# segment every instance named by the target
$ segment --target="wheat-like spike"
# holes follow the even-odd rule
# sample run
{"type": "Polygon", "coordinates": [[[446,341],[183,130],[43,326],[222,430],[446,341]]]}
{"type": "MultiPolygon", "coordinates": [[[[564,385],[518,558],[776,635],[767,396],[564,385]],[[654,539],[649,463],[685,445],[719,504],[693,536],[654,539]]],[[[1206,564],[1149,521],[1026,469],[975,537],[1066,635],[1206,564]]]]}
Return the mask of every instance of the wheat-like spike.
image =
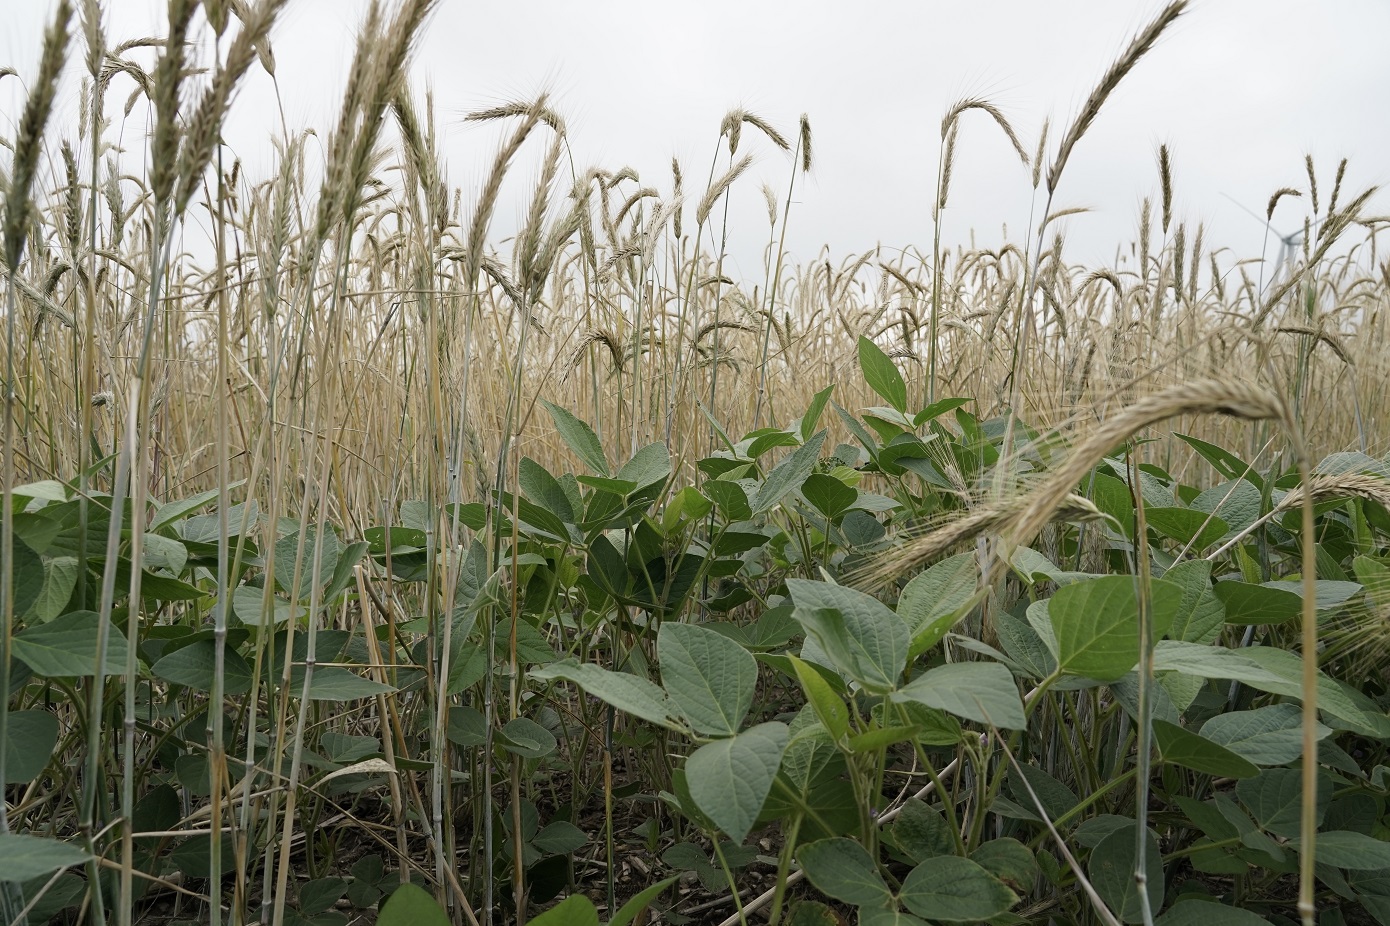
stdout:
{"type": "Polygon", "coordinates": [[[1156,423],[1179,415],[1202,414],[1221,414],[1245,420],[1277,420],[1293,430],[1294,425],[1287,406],[1279,397],[1265,389],[1251,385],[1222,380],[1208,379],[1177,384],[1138,401],[1104,423],[1088,436],[1059,468],[1048,475],[1041,486],[1029,493],[1026,503],[1001,533],[1005,534],[1011,547],[1025,544],[1047,524],[1052,513],[1086,474],[1117,445],[1156,423]]]}
{"type": "Polygon", "coordinates": [[[1073,148],[1089,129],[1105,101],[1144,55],[1150,51],[1162,34],[1187,8],[1189,0],[1172,0],[1145,29],[1136,35],[1127,49],[1112,65],[1092,91],[1065,135],[1048,171],[1047,186],[1049,194],[1054,193],[1073,148]]]}
{"type": "Polygon", "coordinates": [[[1029,164],[1028,155],[1010,122],[1001,110],[994,104],[984,99],[971,97],[960,100],[949,109],[943,118],[941,128],[941,137],[943,141],[954,131],[954,126],[962,114],[971,110],[979,110],[988,114],[999,126],[1004,133],[1025,167],[1029,164]]]}
{"type": "Polygon", "coordinates": [[[614,225],[621,225],[628,213],[640,203],[642,199],[659,197],[659,193],[656,189],[649,187],[641,187],[624,200],[615,216],[614,225]]]}
{"type": "Polygon", "coordinates": [[[705,193],[697,206],[695,215],[697,226],[703,225],[712,209],[720,197],[738,177],[748,169],[752,162],[752,155],[746,155],[712,183],[705,193]]]}
{"type": "Polygon", "coordinates": [[[956,144],[958,137],[958,123],[952,121],[949,133],[944,137],[945,148],[941,171],[936,207],[937,215],[946,207],[954,162],[956,144]]]}
{"type": "Polygon", "coordinates": [[[544,93],[536,102],[529,114],[513,132],[507,142],[499,150],[494,160],[492,168],[473,213],[466,245],[468,284],[472,286],[479,268],[486,236],[503,180],[512,160],[530,133],[542,120],[541,114],[545,101],[544,93]]]}
{"type": "MultiPolygon", "coordinates": [[[[516,117],[528,117],[536,105],[520,102],[510,102],[498,106],[469,113],[463,119],[467,122],[483,122],[516,117]]],[[[541,106],[539,116],[555,133],[562,135],[567,134],[566,124],[561,116],[549,106],[541,106]]]]}
{"type": "Polygon", "coordinates": [[[20,119],[13,155],[5,205],[4,248],[6,266],[12,273],[16,270],[23,251],[27,231],[34,209],[30,195],[37,169],[43,134],[52,111],[54,98],[66,55],[69,36],[68,27],[72,11],[69,0],[60,0],[54,19],[45,33],[39,69],[20,119]]]}
{"type": "Polygon", "coordinates": [[[1309,154],[1305,154],[1305,167],[1306,173],[1309,183],[1309,193],[1311,201],[1313,213],[1316,215],[1319,210],[1319,199],[1313,155],[1309,154]]]}
{"type": "Polygon", "coordinates": [[[677,205],[673,217],[673,233],[678,242],[682,236],[683,202],[683,178],[681,169],[678,159],[673,157],[671,162],[673,178],[673,190],[672,201],[677,205]]]}
{"type": "Polygon", "coordinates": [[[329,142],[323,181],[320,190],[314,234],[316,240],[323,241],[340,210],[339,203],[333,194],[345,184],[351,147],[367,90],[373,50],[380,41],[381,11],[379,0],[372,0],[363,24],[358,32],[337,126],[329,142]]]}
{"type": "Polygon", "coordinates": [[[163,209],[169,201],[178,175],[180,130],[178,120],[180,89],[188,70],[185,66],[188,34],[198,0],[169,0],[169,28],[163,51],[157,59],[152,79],[152,100],[155,112],[155,125],[151,150],[151,191],[158,206],[163,209]]]}
{"type": "Polygon", "coordinates": [[[256,47],[265,41],[286,0],[261,0],[245,19],[241,28],[229,49],[223,66],[219,69],[196,110],[187,130],[178,170],[179,180],[175,201],[175,213],[181,213],[193,196],[220,138],[220,131],[236,87],[256,57],[256,47]]]}
{"type": "Polygon", "coordinates": [[[1335,176],[1333,189],[1328,202],[1328,207],[1327,211],[1329,215],[1336,212],[1336,206],[1348,163],[1348,159],[1343,157],[1340,162],[1335,176]]]}
{"type": "Polygon", "coordinates": [[[803,173],[810,173],[813,162],[812,130],[808,115],[803,113],[800,118],[800,126],[799,145],[801,153],[801,165],[803,173]]]}
{"type": "Polygon", "coordinates": [[[1301,197],[1301,191],[1288,187],[1284,187],[1275,191],[1271,196],[1268,202],[1267,209],[1267,222],[1272,220],[1273,214],[1280,200],[1286,196],[1297,197],[1301,197]]]}
{"type": "Polygon", "coordinates": [[[757,128],[779,148],[785,151],[791,151],[791,146],[787,139],[766,120],[752,113],[743,113],[743,121],[757,128]]]}
{"type": "Polygon", "coordinates": [[[720,136],[728,139],[729,152],[731,157],[737,151],[741,138],[742,126],[747,112],[740,108],[736,108],[727,112],[721,123],[720,136]]]}
{"type": "Polygon", "coordinates": [[[1040,183],[1042,167],[1045,159],[1046,144],[1050,128],[1050,117],[1045,119],[1041,130],[1032,163],[1031,176],[1032,187],[1036,190],[1040,183]]]}
{"type": "Polygon", "coordinates": [[[1170,152],[1167,144],[1162,144],[1159,149],[1159,166],[1162,212],[1162,228],[1165,236],[1170,226],[1172,215],[1172,185],[1170,152]]]}
{"type": "Polygon", "coordinates": [[[563,152],[563,136],[554,135],[543,162],[540,176],[533,191],[531,203],[519,236],[519,248],[517,262],[521,279],[531,293],[537,295],[530,283],[537,275],[538,267],[536,261],[545,234],[544,221],[563,152]]]}
{"type": "Polygon", "coordinates": [[[86,68],[93,79],[99,78],[102,68],[102,62],[106,52],[106,42],[102,19],[102,12],[98,0],[82,0],[81,21],[86,49],[86,68]]]}

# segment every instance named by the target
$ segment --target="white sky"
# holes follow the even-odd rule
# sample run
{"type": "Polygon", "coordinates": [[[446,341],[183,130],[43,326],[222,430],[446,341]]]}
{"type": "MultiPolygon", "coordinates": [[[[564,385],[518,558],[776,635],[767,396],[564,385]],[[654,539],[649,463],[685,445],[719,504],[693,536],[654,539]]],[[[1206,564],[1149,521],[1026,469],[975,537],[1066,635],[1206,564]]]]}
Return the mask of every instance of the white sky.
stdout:
{"type": "MultiPolygon", "coordinates": [[[[568,123],[579,166],[635,167],[645,184],[669,192],[671,155],[681,158],[691,199],[698,199],[725,111],[743,105],[793,136],[800,112],[810,114],[817,158],[810,182],[798,187],[789,236],[791,253],[806,260],[828,245],[833,260],[875,246],[929,248],[941,116],[962,96],[982,96],[1002,107],[1031,151],[1045,116],[1052,116],[1054,143],[1107,66],[1160,6],[1152,0],[1023,0],[824,2],[610,0],[586,4],[568,0],[441,1],[413,60],[417,87],[433,86],[450,181],[470,201],[497,147],[499,130],[463,124],[463,113],[548,89],[568,123]]],[[[1306,189],[1303,155],[1314,154],[1325,204],[1338,158],[1351,158],[1342,201],[1371,184],[1390,184],[1390,2],[1375,0],[1195,0],[1192,8],[1128,77],[1073,155],[1058,192],[1058,206],[1090,206],[1094,212],[1067,220],[1070,259],[1109,265],[1118,246],[1134,240],[1141,199],[1157,191],[1156,148],[1166,141],[1173,154],[1176,219],[1207,222],[1207,244],[1231,246],[1240,256],[1258,256],[1264,229],[1226,195],[1262,216],[1270,193],[1283,185],[1306,189]]],[[[285,114],[291,128],[332,129],[364,0],[291,0],[272,41],[285,114]]],[[[1021,241],[1030,206],[1030,178],[987,115],[971,112],[962,127],[943,240],[996,245],[1006,222],[1011,240],[1021,241]]],[[[736,185],[731,237],[735,274],[757,281],[768,228],[761,182],[785,195],[790,161],[749,128],[741,149],[759,154],[753,170],[736,185]]],[[[236,102],[225,136],[254,179],[266,175],[279,122],[271,81],[254,67],[236,102]]],[[[0,63],[32,76],[52,0],[0,0],[0,63]]],[[[163,4],[146,0],[107,0],[110,41],[160,32],[163,4]]],[[[499,213],[494,240],[513,228],[545,143],[533,141],[511,184],[515,199],[499,213]]],[[[122,126],[119,109],[133,85],[122,77],[112,93],[111,112],[130,147],[145,129],[143,101],[122,126]]],[[[10,136],[24,97],[21,79],[0,79],[0,134],[10,136]]],[[[1282,202],[1273,226],[1286,234],[1302,226],[1307,199],[1282,202]]],[[[58,129],[75,134],[76,76],[68,76],[59,99],[70,114],[58,129]]],[[[1372,208],[1383,213],[1390,198],[1382,194],[1372,208]]]]}

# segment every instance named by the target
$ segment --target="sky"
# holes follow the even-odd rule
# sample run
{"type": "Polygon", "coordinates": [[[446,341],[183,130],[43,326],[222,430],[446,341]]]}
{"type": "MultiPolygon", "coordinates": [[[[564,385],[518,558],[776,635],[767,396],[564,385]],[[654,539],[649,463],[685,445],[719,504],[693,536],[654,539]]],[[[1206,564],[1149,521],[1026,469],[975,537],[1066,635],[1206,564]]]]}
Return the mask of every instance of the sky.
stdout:
{"type": "MultiPolygon", "coordinates": [[[[741,106],[793,136],[801,113],[811,118],[815,161],[810,178],[798,180],[786,243],[794,258],[814,260],[825,246],[832,261],[876,247],[930,249],[942,115],[961,97],[981,97],[1003,110],[1031,152],[1045,118],[1052,118],[1052,149],[1100,76],[1162,5],[1151,0],[889,0],[857,2],[742,0],[677,4],[658,0],[439,2],[413,58],[412,83],[432,89],[449,181],[471,202],[499,144],[499,128],[464,123],[467,112],[546,92],[567,123],[579,166],[637,169],[643,184],[669,193],[671,158],[680,158],[691,200],[707,174],[725,112],[741,106]]],[[[1390,54],[1390,2],[1380,0],[1194,0],[1190,9],[1125,80],[1075,150],[1057,191],[1055,207],[1090,209],[1065,221],[1070,261],[1109,266],[1134,239],[1143,198],[1158,194],[1156,152],[1165,143],[1172,153],[1175,221],[1206,224],[1206,241],[1239,257],[1259,257],[1265,238],[1263,218],[1268,197],[1279,187],[1307,188],[1303,156],[1314,156],[1324,204],[1339,160],[1350,158],[1342,202],[1371,184],[1390,185],[1390,54]]],[[[267,176],[281,127],[332,130],[364,0],[291,0],[273,37],[277,82],[253,67],[223,135],[252,180],[267,176]]],[[[973,111],[962,123],[942,241],[996,247],[1004,238],[1021,243],[1034,203],[1030,176],[988,115],[973,111]]],[[[791,160],[749,130],[739,151],[757,155],[752,171],[735,185],[730,224],[731,274],[756,282],[769,231],[763,183],[785,197],[791,160]]],[[[0,135],[12,135],[53,0],[0,0],[0,64],[20,73],[0,80],[0,135]]],[[[164,4],[147,0],[106,0],[110,41],[160,33],[164,4]]],[[[516,227],[547,142],[540,139],[521,157],[494,227],[494,240],[516,227]]],[[[133,148],[146,128],[143,101],[125,118],[120,109],[132,86],[127,79],[112,92],[113,129],[133,148]]],[[[1310,204],[1307,197],[1281,201],[1268,248],[1273,260],[1280,235],[1300,230],[1310,204]]],[[[78,77],[70,73],[59,95],[69,114],[77,107],[78,77]]],[[[1369,211],[1390,212],[1390,196],[1381,194],[1369,211]]],[[[70,114],[53,138],[76,128],[70,114]]]]}

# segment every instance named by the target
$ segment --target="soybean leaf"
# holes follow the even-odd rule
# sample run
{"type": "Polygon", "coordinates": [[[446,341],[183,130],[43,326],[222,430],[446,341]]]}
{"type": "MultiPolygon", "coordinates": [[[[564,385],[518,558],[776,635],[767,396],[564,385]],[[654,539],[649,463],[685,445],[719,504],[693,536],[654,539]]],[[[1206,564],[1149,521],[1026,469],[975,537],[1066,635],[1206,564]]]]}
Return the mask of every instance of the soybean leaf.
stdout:
{"type": "Polygon", "coordinates": [[[823,473],[811,473],[801,487],[802,494],[819,512],[833,520],[855,503],[858,496],[858,491],[837,478],[823,473]]]}
{"type": "Polygon", "coordinates": [[[1210,582],[1212,564],[1205,560],[1195,560],[1182,563],[1164,573],[1163,580],[1182,587],[1182,599],[1169,631],[1171,638],[1198,643],[1210,643],[1217,639],[1225,619],[1225,607],[1213,591],[1210,582]]]}
{"type": "MultiPolygon", "coordinates": [[[[1237,782],[1236,796],[1262,828],[1275,834],[1293,838],[1301,835],[1302,769],[1284,768],[1267,768],[1256,777],[1237,782]]],[[[1316,807],[1316,820],[1320,826],[1332,795],[1332,782],[1327,774],[1321,772],[1318,776],[1316,807]]]]}
{"type": "Polygon", "coordinates": [[[1286,589],[1233,581],[1225,581],[1215,584],[1214,593],[1224,603],[1227,623],[1247,625],[1279,623],[1291,619],[1301,613],[1302,603],[1300,596],[1286,589]]]}
{"type": "Polygon", "coordinates": [[[1195,551],[1200,551],[1224,537],[1230,529],[1223,519],[1212,514],[1182,507],[1145,507],[1145,517],[1149,526],[1195,551]]]}
{"type": "Polygon", "coordinates": [[[930,669],[891,695],[894,701],[913,701],[943,710],[969,720],[1003,729],[1025,729],[1027,724],[1019,694],[1012,675],[1004,665],[991,662],[950,663],[930,669]]]}
{"type": "MultiPolygon", "coordinates": [[[[1134,924],[1143,922],[1142,902],[1134,875],[1137,857],[1136,848],[1136,825],[1132,823],[1116,829],[1098,844],[1092,852],[1087,866],[1092,884],[1100,896],[1123,923],[1134,924]]],[[[1164,880],[1161,850],[1154,834],[1150,831],[1145,834],[1146,841],[1145,868],[1149,906],[1151,910],[1161,909],[1163,899],[1164,880]]]]}
{"type": "Polygon", "coordinates": [[[626,926],[635,921],[640,914],[647,909],[654,900],[664,891],[680,878],[676,875],[662,880],[648,887],[628,900],[613,916],[606,926],[626,926]]]}
{"type": "Polygon", "coordinates": [[[776,722],[767,722],[751,728],[731,738],[714,741],[699,748],[687,760],[684,771],[689,794],[698,809],[736,842],[742,842],[756,821],[774,781],[789,737],[787,725],[776,722]]]}
{"type": "Polygon", "coordinates": [[[662,688],[645,679],[626,673],[614,672],[596,665],[567,660],[536,669],[529,673],[530,677],[538,679],[563,679],[573,682],[589,694],[633,716],[672,730],[684,732],[684,726],[671,720],[679,714],[662,688]]]}
{"type": "Polygon", "coordinates": [[[787,656],[806,696],[807,700],[821,723],[834,741],[838,741],[847,734],[849,723],[848,709],[843,701],[821,674],[808,663],[794,656],[787,656]]]}
{"type": "Polygon", "coordinates": [[[989,919],[1007,912],[1019,899],[1005,884],[976,862],[956,856],[941,856],[923,861],[909,873],[903,884],[899,899],[908,909],[926,919],[939,922],[969,922],[989,919]]]}
{"type": "MultiPolygon", "coordinates": [[[[26,663],[36,674],[50,678],[90,676],[94,674],[97,661],[96,637],[100,619],[95,611],[75,611],[57,618],[46,624],[32,626],[15,635],[12,642],[14,656],[26,663]]],[[[104,671],[106,675],[124,675],[127,654],[127,642],[120,629],[113,624],[107,624],[108,637],[104,671]]]]}
{"type": "Polygon", "coordinates": [[[824,894],[834,899],[859,906],[883,905],[891,902],[892,894],[869,854],[857,841],[843,837],[833,837],[803,845],[797,851],[797,858],[811,883],[824,894]]]}
{"type": "MultiPolygon", "coordinates": [[[[1185,901],[1181,899],[1155,920],[1156,926],[1267,926],[1269,921],[1246,909],[1202,900],[1189,900],[1185,901]]],[[[1242,873],[1246,869],[1242,863],[1242,873]]]]}
{"type": "MultiPolygon", "coordinates": [[[[1126,576],[1104,576],[1062,586],[1049,601],[1049,616],[1057,637],[1059,667],[1062,672],[1105,681],[1115,681],[1129,672],[1138,660],[1138,633],[1139,601],[1135,578],[1126,576]]],[[[1155,638],[1166,633],[1182,602],[1182,589],[1159,580],[1151,583],[1152,627],[1155,638]]]]}
{"type": "Polygon", "coordinates": [[[890,358],[869,338],[861,336],[858,343],[858,353],[860,366],[866,381],[873,391],[889,403],[899,413],[906,413],[907,391],[904,379],[890,358]]]}
{"type": "Polygon", "coordinates": [[[978,585],[978,569],[976,555],[964,552],[937,563],[912,579],[902,591],[897,606],[897,613],[907,625],[911,638],[910,655],[917,655],[928,650],[943,638],[975,593],[978,585]]]}
{"type": "Polygon", "coordinates": [[[0,785],[28,783],[42,772],[51,757],[59,735],[58,716],[46,710],[25,710],[10,713],[6,735],[7,742],[6,761],[4,768],[0,768],[0,785]]]}
{"type": "Polygon", "coordinates": [[[819,458],[819,452],[826,439],[826,432],[822,431],[813,437],[791,454],[769,473],[755,494],[752,504],[752,514],[757,515],[769,511],[788,493],[800,487],[813,471],[819,458]]]}
{"type": "MultiPolygon", "coordinates": [[[[449,926],[450,921],[447,914],[433,897],[423,889],[412,883],[404,883],[395,889],[381,907],[377,922],[378,926],[449,926]]],[[[537,917],[531,922],[540,922],[541,917],[537,917]]],[[[597,926],[597,915],[593,922],[597,926]]],[[[571,922],[561,920],[557,922],[571,922]]]]}
{"type": "Polygon", "coordinates": [[[757,681],[756,660],[736,642],[719,633],[698,625],[665,622],[658,632],[657,650],[664,686],[673,703],[688,720],[695,731],[707,735],[732,736],[737,732],[752,703],[757,681]]]}
{"type": "Polygon", "coordinates": [[[1317,833],[1314,847],[1317,862],[1339,868],[1363,871],[1390,871],[1390,842],[1354,831],[1331,831],[1317,833]]]}
{"type": "MultiPolygon", "coordinates": [[[[1204,724],[1201,730],[1203,736],[1230,749],[1257,765],[1270,766],[1284,765],[1297,759],[1302,753],[1302,711],[1298,705],[1285,702],[1252,710],[1227,712],[1213,717],[1204,724]]],[[[1319,723],[1315,727],[1316,738],[1320,740],[1331,734],[1331,729],[1319,723]]]]}
{"type": "MultiPolygon", "coordinates": [[[[177,650],[158,660],[151,669],[154,675],[166,681],[200,691],[210,691],[216,668],[216,648],[213,640],[201,640],[177,650]]],[[[250,690],[252,679],[252,671],[245,659],[232,649],[225,649],[223,669],[224,692],[228,695],[242,694],[250,690]]]]}
{"type": "Polygon", "coordinates": [[[895,687],[906,664],[909,642],[907,627],[899,616],[880,601],[862,592],[830,583],[790,578],[786,584],[795,605],[794,617],[814,638],[837,668],[871,691],[884,692],[895,687]]]}
{"type": "Polygon", "coordinates": [[[84,863],[89,858],[88,854],[73,845],[54,839],[11,833],[0,833],[0,882],[21,882],[48,875],[60,869],[84,863]]]}
{"type": "Polygon", "coordinates": [[[555,751],[556,739],[550,731],[534,721],[524,717],[517,717],[506,723],[499,732],[499,740],[506,750],[526,758],[541,758],[555,751]]]}
{"type": "Polygon", "coordinates": [[[574,453],[594,472],[606,478],[610,474],[602,446],[597,436],[589,425],[566,410],[550,402],[542,400],[542,404],[550,414],[561,437],[574,453]]]}
{"type": "Polygon", "coordinates": [[[802,441],[809,440],[813,434],[834,387],[832,383],[813,396],[807,411],[801,418],[798,428],[802,441]]]}
{"type": "Polygon", "coordinates": [[[1153,733],[1161,755],[1164,761],[1215,776],[1241,779],[1253,777],[1259,773],[1259,768],[1250,761],[1224,746],[1167,721],[1155,719],[1153,723],[1153,733]]]}

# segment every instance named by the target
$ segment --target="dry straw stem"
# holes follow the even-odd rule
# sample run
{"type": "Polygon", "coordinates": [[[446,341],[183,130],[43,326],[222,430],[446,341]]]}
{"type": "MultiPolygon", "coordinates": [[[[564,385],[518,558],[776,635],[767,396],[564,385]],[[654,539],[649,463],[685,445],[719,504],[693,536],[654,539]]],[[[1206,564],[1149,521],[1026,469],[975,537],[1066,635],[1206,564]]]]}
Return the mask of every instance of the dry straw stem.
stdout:
{"type": "Polygon", "coordinates": [[[1089,129],[1106,100],[1140,59],[1151,50],[1161,35],[1187,8],[1189,0],[1173,0],[1152,22],[1133,39],[1129,47],[1112,65],[1093,90],[1064,137],[1047,174],[1047,186],[1049,194],[1054,193],[1072,149],[1089,129]]]}

